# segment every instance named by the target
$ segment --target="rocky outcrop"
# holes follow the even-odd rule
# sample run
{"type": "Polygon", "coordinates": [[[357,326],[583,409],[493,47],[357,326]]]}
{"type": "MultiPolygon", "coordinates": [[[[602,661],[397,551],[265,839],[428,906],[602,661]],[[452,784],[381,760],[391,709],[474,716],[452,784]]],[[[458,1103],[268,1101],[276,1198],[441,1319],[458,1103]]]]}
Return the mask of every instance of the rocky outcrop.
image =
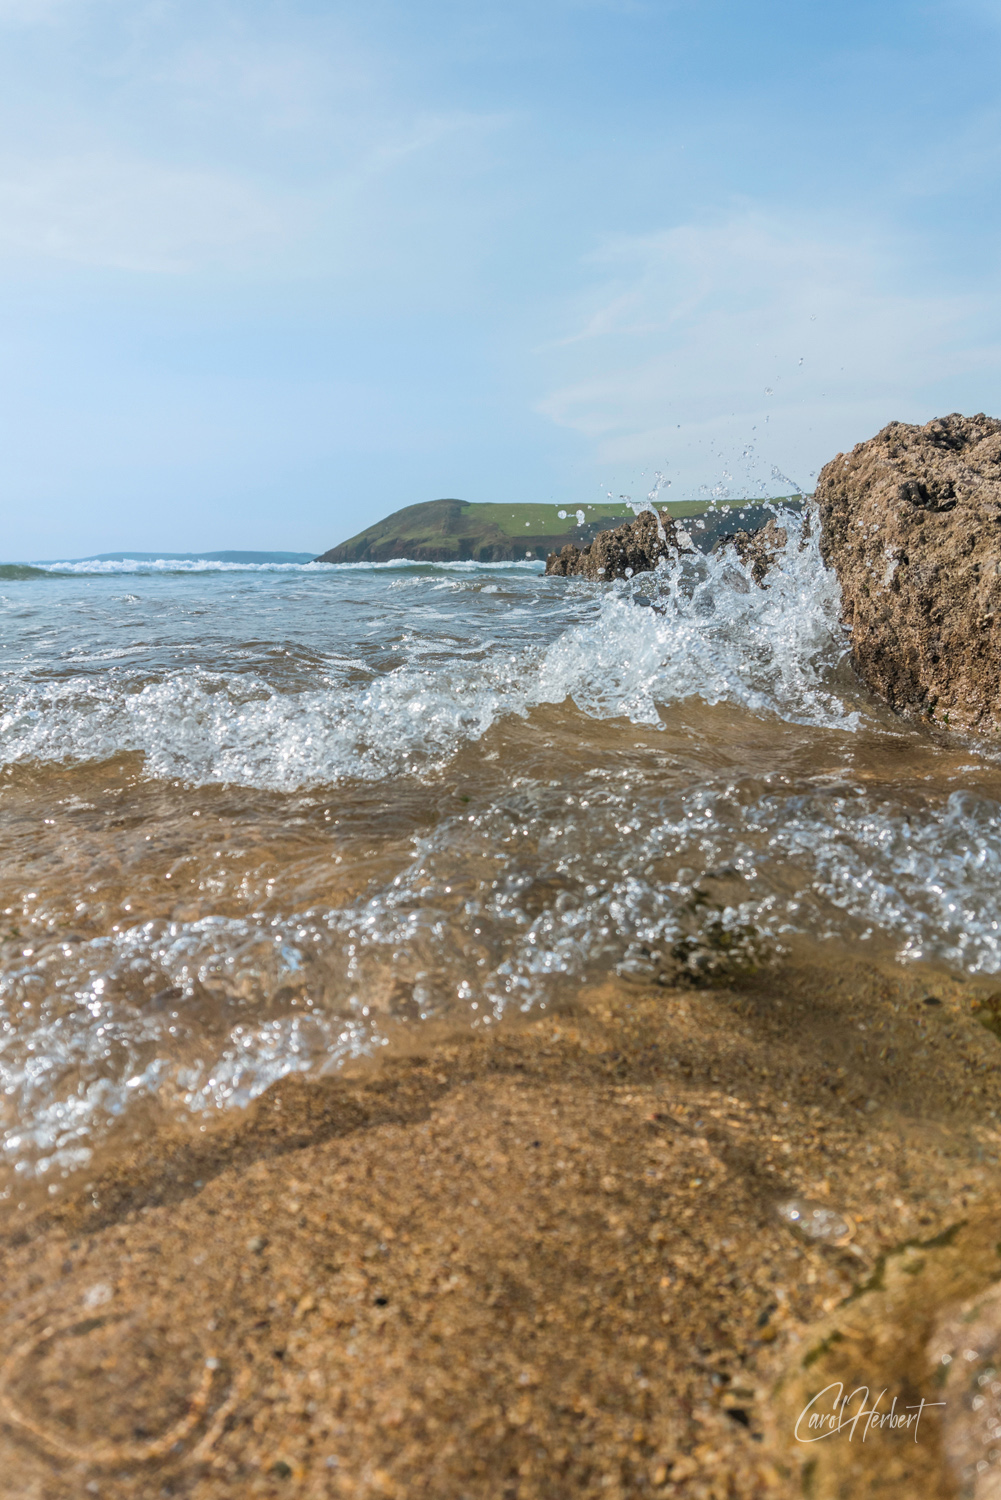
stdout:
{"type": "Polygon", "coordinates": [[[661,514],[659,523],[653,512],[643,511],[630,522],[598,534],[590,544],[582,549],[573,544],[564,546],[559,553],[549,553],[545,573],[558,576],[576,576],[605,581],[655,569],[661,559],[676,558],[680,551],[692,551],[690,536],[666,511],[661,514]]]}
{"type": "Polygon", "coordinates": [[[721,537],[713,548],[714,553],[731,546],[743,565],[750,570],[753,582],[767,588],[764,579],[786,547],[788,536],[786,528],[779,526],[774,515],[765,525],[753,531],[745,530],[721,537]]]}
{"type": "Polygon", "coordinates": [[[680,520],[663,511],[660,516],[660,529],[652,512],[642,512],[632,521],[599,534],[588,546],[567,545],[547,557],[546,574],[558,576],[576,576],[603,581],[654,570],[663,558],[675,562],[680,554],[734,549],[741,562],[750,569],[754,581],[766,587],[763,580],[787,544],[787,530],[778,524],[774,511],[764,506],[749,506],[737,512],[751,524],[745,529],[735,532],[725,529],[731,523],[732,507],[711,511],[700,517],[680,520]]]}
{"type": "Polygon", "coordinates": [[[861,680],[898,712],[925,715],[937,723],[985,733],[1001,732],[1001,421],[980,414],[969,418],[956,413],[920,426],[893,422],[872,439],[833,459],[821,472],[816,492],[820,518],[822,556],[837,574],[842,590],[845,623],[851,628],[851,657],[861,680]]]}

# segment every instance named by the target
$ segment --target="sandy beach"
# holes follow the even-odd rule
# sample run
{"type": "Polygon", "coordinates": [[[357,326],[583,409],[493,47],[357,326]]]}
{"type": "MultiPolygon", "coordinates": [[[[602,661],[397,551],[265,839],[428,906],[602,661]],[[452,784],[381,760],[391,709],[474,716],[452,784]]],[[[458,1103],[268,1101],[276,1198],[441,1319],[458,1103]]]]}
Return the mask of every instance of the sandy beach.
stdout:
{"type": "Polygon", "coordinates": [[[20,1222],[3,1240],[2,1493],[15,1497],[277,1496],[704,1497],[955,1494],[942,1464],[940,1415],[929,1408],[918,1441],[892,1433],[804,1446],[792,1433],[802,1404],[832,1380],[858,1378],[908,1400],[937,1397],[927,1346],[941,1313],[995,1278],[1000,1132],[981,1123],[1001,1102],[987,986],[876,966],[791,964],[732,989],[586,988],[558,1015],[505,1025],[488,1037],[415,1034],[412,1049],[334,1081],[283,1080],[242,1117],[210,1133],[147,1124],[84,1189],[20,1222]],[[795,1193],[832,1206],[852,1229],[847,1244],[809,1244],[780,1218],[775,1206],[795,1193]]]}

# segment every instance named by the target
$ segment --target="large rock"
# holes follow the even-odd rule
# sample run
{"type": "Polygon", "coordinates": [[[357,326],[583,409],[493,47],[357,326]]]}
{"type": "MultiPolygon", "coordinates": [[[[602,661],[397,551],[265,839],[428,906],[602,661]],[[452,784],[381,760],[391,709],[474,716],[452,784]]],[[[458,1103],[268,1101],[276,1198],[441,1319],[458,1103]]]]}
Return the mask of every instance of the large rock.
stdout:
{"type": "Polygon", "coordinates": [[[680,550],[692,550],[690,537],[665,510],[660,517],[660,527],[653,512],[643,511],[630,522],[598,534],[590,544],[582,549],[572,544],[564,546],[560,552],[549,553],[545,573],[560,576],[578,576],[591,579],[608,580],[655,569],[662,558],[676,558],[680,550]]]}
{"type": "Polygon", "coordinates": [[[1001,422],[981,414],[968,418],[954,414],[919,426],[893,422],[872,439],[833,459],[821,472],[816,492],[821,524],[821,551],[841,582],[845,623],[851,628],[852,662],[863,681],[898,712],[920,714],[954,727],[988,733],[1001,731],[1001,422]]]}

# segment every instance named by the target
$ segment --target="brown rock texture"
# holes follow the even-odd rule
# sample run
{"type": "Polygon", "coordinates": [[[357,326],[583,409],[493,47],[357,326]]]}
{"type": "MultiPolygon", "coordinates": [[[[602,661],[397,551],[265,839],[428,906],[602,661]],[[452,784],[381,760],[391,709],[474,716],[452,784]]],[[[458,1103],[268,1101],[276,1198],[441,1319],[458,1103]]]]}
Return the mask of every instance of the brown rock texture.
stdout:
{"type": "Polygon", "coordinates": [[[920,426],[893,422],[870,440],[833,459],[821,472],[816,492],[821,524],[821,552],[836,572],[843,592],[845,622],[852,630],[852,661],[863,682],[898,712],[924,715],[948,726],[996,735],[1001,727],[1001,421],[979,414],[969,418],[955,413],[920,426]]]}
{"type": "Polygon", "coordinates": [[[666,510],[661,515],[662,536],[653,512],[643,511],[632,521],[598,534],[590,544],[582,549],[570,543],[547,557],[546,574],[560,576],[576,576],[600,580],[627,577],[636,573],[654,570],[662,558],[676,557],[679,551],[692,549],[682,545],[677,524],[666,510]]]}
{"type": "Polygon", "coordinates": [[[779,526],[774,516],[761,528],[751,531],[744,530],[721,539],[718,548],[733,546],[742,565],[749,568],[754,582],[765,587],[764,579],[786,547],[788,536],[786,528],[779,526]]]}

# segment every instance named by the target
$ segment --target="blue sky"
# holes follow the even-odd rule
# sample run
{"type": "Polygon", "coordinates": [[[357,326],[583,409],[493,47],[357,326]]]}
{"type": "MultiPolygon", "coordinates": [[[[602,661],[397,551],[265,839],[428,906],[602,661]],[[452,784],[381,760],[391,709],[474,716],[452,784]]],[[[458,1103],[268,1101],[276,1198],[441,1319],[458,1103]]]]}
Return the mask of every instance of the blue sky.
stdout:
{"type": "Polygon", "coordinates": [[[770,0],[327,0],[0,0],[0,558],[32,558],[117,549],[326,548],[396,507],[441,496],[573,504],[646,491],[661,470],[679,499],[722,485],[739,494],[807,487],[823,462],[894,418],[920,422],[949,410],[1001,412],[1001,0],[809,4],[770,0]]]}

